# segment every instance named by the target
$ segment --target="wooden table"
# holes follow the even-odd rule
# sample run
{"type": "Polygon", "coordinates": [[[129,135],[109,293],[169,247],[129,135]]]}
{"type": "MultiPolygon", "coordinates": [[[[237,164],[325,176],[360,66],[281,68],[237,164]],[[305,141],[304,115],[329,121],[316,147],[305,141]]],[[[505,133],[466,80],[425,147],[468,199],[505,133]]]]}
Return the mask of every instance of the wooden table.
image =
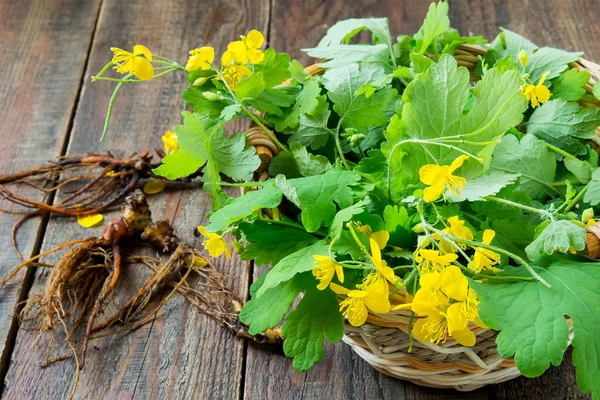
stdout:
{"type": "MultiPolygon", "coordinates": [[[[184,105],[179,94],[186,84],[184,75],[171,76],[122,90],[114,106],[111,129],[105,142],[98,142],[113,84],[91,82],[90,77],[111,58],[110,46],[127,48],[141,42],[157,53],[185,62],[188,50],[205,43],[214,46],[219,55],[232,40],[254,28],[265,32],[269,45],[308,65],[312,61],[298,49],[316,45],[328,27],[337,21],[351,17],[388,16],[392,33],[415,33],[422,21],[430,0],[200,0],[0,0],[0,172],[18,171],[59,155],[112,150],[123,155],[156,148],[164,131],[181,122],[179,114],[184,105]]],[[[83,399],[170,398],[277,399],[323,398],[356,399],[550,399],[585,398],[576,388],[574,368],[569,360],[536,379],[519,379],[467,393],[427,389],[386,377],[374,370],[341,343],[327,346],[326,358],[308,373],[296,373],[284,355],[243,343],[178,298],[172,301],[153,322],[131,334],[100,340],[90,348],[76,397],[83,399]]],[[[588,59],[600,60],[600,7],[597,0],[451,0],[451,22],[461,33],[481,34],[492,39],[501,25],[533,39],[538,44],[585,51],[588,59]]],[[[19,327],[12,315],[16,304],[39,290],[44,272],[27,271],[0,291],[0,335],[2,396],[8,399],[37,398],[58,399],[68,397],[75,366],[68,360],[40,370],[44,339],[38,348],[33,346],[34,336],[19,327]]],[[[151,198],[153,213],[173,220],[181,238],[199,247],[200,243],[192,234],[209,207],[207,196],[197,188],[164,192],[151,198]]],[[[72,218],[33,219],[22,228],[18,240],[24,255],[32,255],[70,239],[100,234],[100,228],[91,232],[78,226],[72,218]]],[[[251,265],[236,258],[220,264],[239,295],[245,298],[255,274],[251,265]]],[[[10,246],[10,229],[17,216],[0,214],[1,275],[19,262],[10,246]]],[[[140,271],[129,270],[125,279],[141,280],[140,271]]],[[[0,208],[13,208],[7,202],[0,202],[0,208]]]]}

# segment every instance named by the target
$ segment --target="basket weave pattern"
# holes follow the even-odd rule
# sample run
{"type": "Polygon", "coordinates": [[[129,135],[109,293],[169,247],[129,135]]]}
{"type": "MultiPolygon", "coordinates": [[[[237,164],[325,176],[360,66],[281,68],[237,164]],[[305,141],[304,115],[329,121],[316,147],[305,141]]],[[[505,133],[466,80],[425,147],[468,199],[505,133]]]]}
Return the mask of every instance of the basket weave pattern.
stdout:
{"type": "MultiPolygon", "coordinates": [[[[365,324],[356,328],[346,322],[343,340],[362,358],[378,371],[392,377],[407,380],[419,385],[438,388],[451,388],[461,391],[471,391],[486,385],[500,383],[517,377],[521,375],[513,359],[505,359],[498,354],[496,340],[498,332],[472,324],[468,326],[476,335],[476,344],[472,347],[464,347],[451,338],[438,345],[420,341],[409,336],[409,328],[411,324],[411,311],[393,311],[386,314],[374,314],[370,312],[365,324]]],[[[247,132],[247,145],[257,146],[257,151],[263,163],[257,171],[255,178],[261,181],[268,179],[268,163],[280,151],[259,128],[252,126],[247,132]]],[[[473,71],[480,61],[479,57],[485,55],[487,48],[473,45],[460,45],[455,54],[458,65],[468,68],[471,72],[472,80],[476,80],[473,71]]],[[[600,106],[599,102],[591,95],[593,84],[600,80],[600,66],[581,58],[578,62],[572,63],[569,67],[589,71],[591,76],[586,88],[587,94],[580,102],[583,107],[600,106]]],[[[305,69],[311,75],[320,75],[325,71],[315,64],[305,69]]],[[[405,298],[403,293],[391,296],[392,305],[404,303],[405,298]]],[[[600,144],[600,135],[591,140],[597,151],[600,144]]]]}

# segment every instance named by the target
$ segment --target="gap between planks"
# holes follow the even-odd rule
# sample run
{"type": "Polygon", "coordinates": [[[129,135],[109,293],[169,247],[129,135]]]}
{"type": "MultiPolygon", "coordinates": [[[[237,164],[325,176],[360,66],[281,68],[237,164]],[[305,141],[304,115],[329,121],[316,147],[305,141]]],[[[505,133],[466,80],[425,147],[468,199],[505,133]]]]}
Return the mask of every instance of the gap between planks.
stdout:
{"type": "MultiPolygon", "coordinates": [[[[16,344],[16,340],[20,326],[19,316],[27,300],[35,278],[35,267],[26,267],[25,273],[18,292],[14,310],[11,320],[4,349],[0,359],[0,397],[3,397],[5,386],[5,379],[9,369],[12,354],[16,344]]],[[[86,53],[85,61],[79,78],[78,87],[71,107],[63,141],[59,155],[61,157],[66,154],[70,140],[76,113],[81,97],[81,92],[85,78],[88,72],[91,52],[96,36],[99,21],[102,10],[103,0],[99,1],[93,26],[91,27],[89,44],[86,53]]],[[[42,247],[46,231],[50,217],[50,214],[43,215],[37,230],[36,235],[30,257],[38,255],[42,247]]],[[[51,192],[45,201],[46,204],[52,205],[54,201],[56,192],[51,192]]]]}

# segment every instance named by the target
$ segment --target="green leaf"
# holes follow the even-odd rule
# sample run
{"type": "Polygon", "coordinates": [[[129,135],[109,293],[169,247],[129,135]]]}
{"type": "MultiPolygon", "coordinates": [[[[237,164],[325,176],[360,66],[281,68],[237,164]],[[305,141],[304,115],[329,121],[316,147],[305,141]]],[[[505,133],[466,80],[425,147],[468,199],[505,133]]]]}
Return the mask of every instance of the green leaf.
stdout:
{"type": "Polygon", "coordinates": [[[370,201],[367,199],[363,199],[357,203],[345,208],[340,210],[335,216],[329,230],[329,235],[332,239],[341,234],[343,227],[344,223],[351,220],[355,215],[360,214],[365,210],[365,206],[369,204],[370,201]]]}
{"type": "Polygon", "coordinates": [[[220,115],[220,119],[224,121],[228,121],[232,120],[238,116],[238,115],[241,111],[241,105],[239,104],[232,104],[227,106],[222,110],[220,115]]]}
{"type": "Polygon", "coordinates": [[[162,165],[152,171],[169,179],[176,179],[190,175],[205,164],[203,180],[210,183],[220,181],[220,172],[236,180],[249,180],[261,162],[253,147],[246,147],[245,135],[239,132],[232,137],[225,137],[222,127],[218,126],[212,127],[209,132],[204,130],[202,121],[199,115],[184,111],[182,114],[185,125],[175,127],[174,131],[178,138],[179,149],[165,157],[162,165]]]}
{"type": "Polygon", "coordinates": [[[300,249],[295,252],[290,254],[283,258],[274,266],[271,269],[267,275],[263,284],[257,292],[257,298],[259,298],[269,289],[278,286],[280,283],[288,281],[298,274],[312,270],[315,263],[313,255],[327,255],[329,247],[325,241],[321,240],[309,246],[300,249]]]}
{"type": "Polygon", "coordinates": [[[308,280],[299,275],[292,279],[268,290],[260,297],[247,302],[242,309],[239,316],[240,321],[249,326],[248,332],[252,335],[258,334],[275,327],[279,324],[283,316],[289,309],[293,302],[303,289],[303,285],[308,280]]]}
{"type": "Polygon", "coordinates": [[[192,107],[195,113],[199,115],[206,127],[215,123],[219,119],[223,109],[232,102],[230,102],[223,100],[210,101],[201,94],[206,91],[203,87],[189,87],[183,91],[182,96],[188,106],[192,107]]]}
{"type": "Polygon", "coordinates": [[[264,59],[258,64],[254,65],[254,70],[255,74],[260,73],[264,81],[265,87],[270,88],[279,85],[289,78],[291,76],[289,68],[290,62],[290,58],[288,54],[284,53],[278,53],[270,47],[264,51],[264,59]]]}
{"type": "Polygon", "coordinates": [[[289,139],[290,142],[297,142],[314,150],[319,148],[325,146],[329,138],[332,134],[332,130],[328,128],[328,122],[331,112],[327,101],[325,100],[319,102],[319,104],[312,114],[300,114],[299,119],[299,123],[295,129],[288,129],[283,132],[291,135],[289,139]]]}
{"type": "Polygon", "coordinates": [[[330,225],[336,213],[336,203],[342,208],[349,207],[358,195],[353,187],[359,183],[360,175],[353,171],[342,171],[338,169],[331,169],[321,175],[287,180],[285,187],[279,176],[275,183],[284,194],[302,210],[301,221],[308,232],[314,232],[322,226],[326,227],[330,225]]]}
{"type": "Polygon", "coordinates": [[[380,73],[391,73],[393,69],[393,65],[391,61],[389,48],[385,44],[369,45],[357,44],[359,45],[334,45],[326,47],[320,47],[309,49],[303,49],[310,57],[329,60],[316,65],[329,70],[335,70],[357,64],[368,65],[372,68],[380,73]]]}
{"type": "Polygon", "coordinates": [[[518,53],[523,50],[530,54],[538,47],[535,44],[522,36],[507,29],[501,28],[501,32],[490,46],[485,56],[485,60],[490,66],[494,66],[496,62],[508,56],[511,57],[515,64],[518,62],[518,53]]]}
{"type": "Polygon", "coordinates": [[[592,175],[592,167],[589,162],[576,159],[568,158],[564,158],[563,160],[566,168],[576,177],[579,182],[584,184],[588,183],[591,179],[592,175]]]}
{"type": "Polygon", "coordinates": [[[251,215],[260,209],[265,208],[275,208],[281,203],[282,197],[282,193],[273,185],[271,181],[264,184],[262,189],[250,191],[243,195],[234,199],[228,204],[222,208],[216,211],[211,215],[207,229],[210,233],[220,231],[226,228],[230,225],[251,215]]]}
{"type": "MultiPolygon", "coordinates": [[[[443,55],[438,63],[434,63],[426,72],[416,76],[403,93],[403,106],[401,119],[390,123],[386,133],[388,140],[381,149],[389,155],[394,143],[406,138],[431,139],[450,136],[474,134],[468,140],[477,142],[488,141],[502,134],[522,121],[523,113],[527,108],[527,101],[520,91],[520,75],[518,71],[509,71],[502,73],[496,69],[489,69],[473,90],[473,106],[467,114],[463,113],[470,90],[469,70],[459,66],[451,55],[443,55]]],[[[415,183],[418,179],[418,171],[421,166],[430,163],[448,165],[461,153],[445,147],[426,144],[404,144],[401,150],[407,154],[401,160],[401,166],[396,162],[390,164],[390,168],[403,169],[406,175],[411,176],[415,183]]],[[[460,145],[461,148],[470,152],[480,152],[483,147],[472,145],[460,145]]],[[[402,186],[405,182],[393,182],[389,185],[402,186]]]]}
{"type": "MultiPolygon", "coordinates": [[[[324,105],[325,101],[320,101],[321,95],[320,97],[321,88],[317,80],[313,77],[305,79],[305,83],[301,90],[299,90],[291,103],[286,104],[282,104],[280,100],[275,103],[287,107],[293,103],[293,107],[287,109],[282,112],[280,117],[272,118],[275,123],[275,127],[278,132],[282,132],[289,128],[297,128],[300,120],[300,114],[314,114],[320,105],[324,105]]],[[[292,87],[297,88],[294,86],[287,86],[292,87]]]]}
{"type": "Polygon", "coordinates": [[[527,193],[531,198],[536,198],[543,189],[557,192],[551,185],[554,179],[556,172],[556,159],[553,154],[549,151],[544,143],[532,135],[526,135],[519,141],[514,135],[505,135],[502,140],[495,150],[492,157],[491,169],[494,169],[510,173],[520,174],[518,190],[527,193]]]}
{"type": "Polygon", "coordinates": [[[596,82],[593,87],[592,89],[592,93],[597,100],[600,100],[600,82],[596,82]]]}
{"type": "Polygon", "coordinates": [[[385,207],[383,214],[383,218],[385,222],[386,228],[390,235],[389,244],[405,248],[411,246],[414,242],[415,235],[411,228],[412,228],[411,220],[405,207],[395,205],[389,205],[385,207]]]}
{"type": "MultiPolygon", "coordinates": [[[[532,225],[521,219],[499,219],[493,220],[492,219],[490,228],[496,232],[494,239],[501,247],[523,258],[527,257],[524,248],[531,243],[534,237],[535,227],[532,225]]],[[[508,217],[508,213],[504,212],[505,216],[508,217]]]]}
{"type": "MultiPolygon", "coordinates": [[[[246,138],[244,133],[239,132],[230,137],[225,137],[222,129],[220,129],[210,136],[208,159],[209,166],[237,181],[246,181],[251,180],[253,174],[260,165],[261,162],[253,146],[246,146],[246,138]]],[[[214,181],[221,181],[218,172],[214,178],[214,181]]]]}
{"type": "Polygon", "coordinates": [[[545,255],[551,255],[556,252],[567,253],[571,247],[578,251],[585,249],[586,241],[586,229],[570,221],[564,220],[557,221],[553,220],[547,225],[539,235],[525,250],[530,260],[535,260],[545,255]]]}
{"type": "Polygon", "coordinates": [[[589,71],[580,71],[575,67],[564,72],[557,78],[553,81],[552,96],[553,99],[563,99],[569,101],[576,101],[582,98],[586,93],[585,86],[588,82],[590,78],[590,74],[589,71]]]}
{"type": "Polygon", "coordinates": [[[587,151],[581,139],[587,139],[596,136],[595,128],[600,125],[600,109],[584,109],[576,103],[568,102],[562,99],[551,100],[535,109],[527,124],[527,133],[531,133],[555,146],[560,148],[574,155],[579,155],[586,154],[587,151]]]}
{"type": "Polygon", "coordinates": [[[440,2],[438,3],[431,3],[425,19],[422,26],[414,36],[416,41],[415,50],[422,55],[428,48],[436,36],[440,35],[446,31],[450,24],[448,16],[448,3],[444,2],[440,2]]]}
{"type": "Polygon", "coordinates": [[[338,22],[328,29],[326,34],[320,42],[317,47],[321,48],[339,44],[348,44],[351,38],[361,31],[364,30],[370,30],[373,34],[375,42],[385,44],[391,47],[391,36],[389,30],[387,18],[365,18],[363,19],[349,19],[338,22]]]}
{"type": "Polygon", "coordinates": [[[484,200],[485,196],[495,195],[497,193],[506,186],[513,183],[519,178],[519,174],[510,174],[500,171],[491,171],[490,173],[477,178],[473,180],[468,180],[464,189],[460,191],[459,196],[452,195],[448,198],[453,202],[459,202],[467,200],[471,202],[484,200]]]}
{"type": "MultiPolygon", "coordinates": [[[[565,316],[571,317],[573,330],[573,351],[572,360],[577,369],[577,383],[583,392],[592,392],[594,398],[600,395],[600,306],[600,296],[598,290],[600,283],[600,264],[596,262],[588,262],[584,259],[568,256],[556,256],[541,259],[534,268],[552,287],[548,288],[537,281],[497,283],[499,281],[470,282],[480,300],[479,311],[480,318],[489,327],[500,332],[496,340],[499,354],[506,358],[514,357],[517,367],[526,377],[535,377],[540,375],[551,365],[559,365],[567,348],[569,339],[569,330],[565,316]]],[[[527,276],[523,269],[514,269],[504,274],[527,276]]]]}
{"type": "Polygon", "coordinates": [[[593,173],[591,177],[592,179],[584,196],[583,201],[593,206],[595,206],[600,203],[600,168],[596,168],[593,173]]]}
{"type": "Polygon", "coordinates": [[[255,73],[247,77],[243,78],[237,85],[236,90],[236,94],[237,98],[242,99],[250,99],[257,98],[263,90],[267,87],[265,83],[264,77],[262,73],[255,73]]]}
{"type": "Polygon", "coordinates": [[[525,68],[525,72],[529,73],[531,81],[537,83],[546,72],[549,72],[547,79],[550,80],[558,76],[568,68],[568,64],[578,60],[583,53],[579,52],[568,52],[563,50],[546,47],[537,49],[534,53],[529,55],[529,60],[525,68]]]}
{"type": "Polygon", "coordinates": [[[289,148],[290,152],[293,156],[300,174],[304,176],[310,176],[319,175],[332,168],[331,164],[326,157],[319,155],[314,155],[308,152],[305,146],[295,142],[289,142],[289,148]]]}
{"type": "Polygon", "coordinates": [[[340,312],[336,294],[330,290],[319,291],[315,288],[318,282],[314,281],[314,287],[306,291],[305,295],[296,309],[288,315],[282,329],[282,335],[285,339],[283,348],[286,356],[294,358],[293,365],[297,371],[306,371],[312,368],[313,364],[321,360],[324,354],[324,338],[333,343],[341,339],[344,331],[344,318],[340,312]]]}
{"type": "Polygon", "coordinates": [[[241,259],[246,260],[254,260],[255,264],[259,266],[269,264],[275,265],[283,258],[303,248],[312,244],[319,239],[301,229],[297,229],[276,224],[265,221],[255,221],[252,223],[242,222],[239,226],[242,231],[245,235],[248,243],[241,255],[241,259]]]}
{"type": "Polygon", "coordinates": [[[396,94],[396,90],[387,85],[368,98],[364,94],[356,95],[357,91],[377,77],[378,71],[371,66],[351,64],[335,70],[326,72],[323,77],[323,83],[328,91],[328,96],[334,104],[333,109],[340,117],[342,127],[355,129],[361,132],[366,133],[370,127],[382,125],[389,121],[384,112],[396,94]]]}

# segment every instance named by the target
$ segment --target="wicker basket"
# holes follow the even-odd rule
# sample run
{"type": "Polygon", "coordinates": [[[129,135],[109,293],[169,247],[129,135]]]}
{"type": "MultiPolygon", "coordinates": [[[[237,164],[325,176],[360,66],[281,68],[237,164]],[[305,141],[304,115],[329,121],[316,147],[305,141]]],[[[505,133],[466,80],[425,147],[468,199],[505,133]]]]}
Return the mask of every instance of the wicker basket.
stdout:
{"type": "MultiPolygon", "coordinates": [[[[497,332],[471,324],[468,326],[476,335],[476,344],[472,347],[464,347],[451,338],[440,345],[420,341],[409,336],[411,311],[393,311],[386,314],[374,314],[370,312],[365,324],[356,328],[346,323],[343,341],[352,347],[355,352],[377,370],[391,377],[407,380],[419,385],[437,388],[451,388],[461,391],[471,391],[486,385],[500,383],[517,377],[521,375],[513,359],[506,359],[498,355],[496,341],[497,332]]],[[[255,146],[263,162],[255,177],[261,181],[268,179],[268,163],[280,151],[259,128],[252,126],[247,132],[247,144],[255,146]]],[[[600,66],[584,59],[580,59],[569,67],[589,71],[591,76],[586,88],[587,93],[579,103],[584,107],[600,107],[600,102],[591,94],[593,85],[600,80],[600,66]]],[[[480,61],[479,56],[483,56],[488,49],[472,45],[460,45],[456,51],[455,58],[459,66],[464,66],[472,72],[480,61]]],[[[312,75],[322,74],[325,70],[315,65],[307,67],[305,71],[312,75]]],[[[396,293],[391,298],[392,304],[404,304],[405,300],[403,293],[396,293]]],[[[600,239],[600,223],[597,232],[588,231],[588,236],[600,239]]],[[[600,146],[600,137],[596,136],[591,143],[598,150],[600,146]]],[[[596,129],[600,136],[600,128],[596,129]]],[[[472,74],[472,80],[477,78],[472,74]]]]}

